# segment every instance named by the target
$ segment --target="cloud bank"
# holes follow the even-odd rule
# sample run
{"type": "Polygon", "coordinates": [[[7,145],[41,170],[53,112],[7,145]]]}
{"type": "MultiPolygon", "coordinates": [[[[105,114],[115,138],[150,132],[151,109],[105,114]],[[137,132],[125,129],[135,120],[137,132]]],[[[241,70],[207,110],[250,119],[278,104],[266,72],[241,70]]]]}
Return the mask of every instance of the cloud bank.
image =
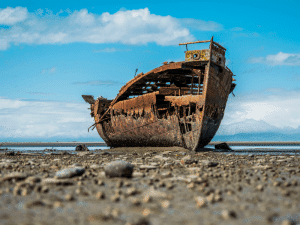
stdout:
{"type": "MultiPolygon", "coordinates": [[[[87,132],[87,128],[94,123],[93,119],[89,116],[88,104],[84,103],[69,103],[61,102],[39,101],[14,100],[0,97],[0,137],[5,138],[48,138],[52,137],[67,138],[99,138],[96,130],[87,132]]],[[[217,134],[220,135],[232,135],[242,133],[277,132],[289,133],[299,133],[300,121],[300,90],[289,91],[285,90],[269,90],[255,94],[244,96],[231,97],[227,105],[224,118],[217,134]]]]}
{"type": "Polygon", "coordinates": [[[279,52],[278,54],[274,55],[269,55],[265,57],[261,57],[251,58],[250,61],[252,63],[258,63],[265,64],[273,66],[300,66],[300,54],[295,54],[279,52]]]}
{"type": "Polygon", "coordinates": [[[151,14],[148,8],[133,10],[121,10],[113,14],[105,12],[100,15],[91,13],[86,9],[76,10],[72,12],[68,11],[61,11],[56,14],[49,10],[44,11],[40,9],[34,13],[28,12],[27,8],[19,7],[14,8],[8,7],[4,9],[0,9],[0,25],[9,26],[0,28],[0,50],[7,50],[11,45],[26,44],[63,44],[79,42],[96,43],[118,43],[134,45],[150,43],[151,42],[160,45],[170,45],[177,44],[182,41],[193,41],[194,39],[187,27],[194,29],[205,31],[217,31],[222,29],[222,25],[211,21],[205,21],[193,19],[178,19],[171,16],[163,16],[151,14]]]}
{"type": "Polygon", "coordinates": [[[285,132],[298,132],[298,128],[300,127],[300,116],[299,112],[300,108],[300,90],[294,90],[290,91],[281,89],[275,90],[268,90],[254,94],[232,98],[231,96],[226,108],[225,115],[219,130],[218,135],[231,135],[240,133],[261,132],[276,132],[280,131],[285,132]]]}
{"type": "Polygon", "coordinates": [[[50,138],[55,137],[78,138],[99,138],[99,137],[96,131],[87,132],[87,128],[94,123],[93,119],[90,117],[88,109],[89,105],[85,103],[69,103],[61,102],[39,101],[30,101],[9,99],[0,97],[0,136],[2,139],[7,138],[50,138]]]}

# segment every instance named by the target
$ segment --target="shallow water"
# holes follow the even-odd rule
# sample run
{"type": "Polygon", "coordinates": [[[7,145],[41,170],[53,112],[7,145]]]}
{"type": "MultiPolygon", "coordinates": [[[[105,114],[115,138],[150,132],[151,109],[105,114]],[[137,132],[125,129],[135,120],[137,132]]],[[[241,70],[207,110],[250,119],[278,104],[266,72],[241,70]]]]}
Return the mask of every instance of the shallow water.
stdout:
{"type": "MultiPolygon", "coordinates": [[[[250,155],[248,154],[259,155],[266,155],[268,154],[273,155],[280,155],[284,154],[291,155],[300,155],[300,146],[231,146],[231,147],[233,151],[227,152],[216,150],[215,149],[213,145],[208,145],[204,148],[211,149],[215,152],[219,152],[223,154],[250,155]]],[[[71,153],[78,153],[76,152],[75,151],[75,147],[24,147],[20,146],[18,147],[7,147],[8,152],[9,151],[22,152],[47,153],[56,152],[61,152],[65,151],[71,153]]],[[[108,150],[111,148],[109,147],[89,147],[87,148],[91,151],[100,150],[108,150]]]]}

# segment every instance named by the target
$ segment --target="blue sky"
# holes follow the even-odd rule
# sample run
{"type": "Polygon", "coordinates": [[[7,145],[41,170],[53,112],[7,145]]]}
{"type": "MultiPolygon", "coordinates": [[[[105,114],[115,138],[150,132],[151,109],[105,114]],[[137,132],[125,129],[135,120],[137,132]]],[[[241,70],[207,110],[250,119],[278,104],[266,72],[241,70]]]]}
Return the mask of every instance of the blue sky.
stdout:
{"type": "MultiPolygon", "coordinates": [[[[81,94],[91,94],[96,97],[100,95],[113,99],[123,85],[133,77],[136,69],[144,73],[160,65],[165,61],[184,61],[184,47],[177,44],[184,41],[207,40],[213,35],[215,40],[228,49],[226,55],[228,67],[236,74],[237,84],[234,98],[230,96],[219,135],[260,132],[297,132],[300,125],[300,72],[299,17],[300,5],[299,1],[215,1],[190,1],[185,3],[180,1],[21,1],[0,1],[0,10],[0,136],[2,140],[64,140],[99,140],[98,134],[94,131],[88,133],[87,128],[94,122],[89,116],[88,106],[81,98],[81,94]]],[[[189,48],[199,49],[208,47],[204,45],[194,45],[189,48]]]]}

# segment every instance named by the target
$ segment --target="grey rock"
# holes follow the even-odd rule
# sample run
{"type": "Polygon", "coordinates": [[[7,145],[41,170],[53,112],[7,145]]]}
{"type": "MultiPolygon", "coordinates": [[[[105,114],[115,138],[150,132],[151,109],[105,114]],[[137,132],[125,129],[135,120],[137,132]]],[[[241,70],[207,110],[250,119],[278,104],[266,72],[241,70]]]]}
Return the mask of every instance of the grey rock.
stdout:
{"type": "Polygon", "coordinates": [[[85,168],[81,167],[76,167],[72,168],[69,168],[63,169],[57,172],[56,171],[55,177],[59,179],[72,178],[70,177],[78,176],[82,175],[85,171],[85,168]]]}
{"type": "Polygon", "coordinates": [[[230,150],[232,150],[229,145],[225,142],[218,144],[215,145],[215,149],[230,150]]]}
{"type": "Polygon", "coordinates": [[[112,162],[105,166],[105,173],[107,177],[124,177],[131,178],[134,166],[130,163],[120,160],[121,161],[116,161],[112,162]]]}
{"type": "Polygon", "coordinates": [[[76,145],[75,151],[89,151],[89,149],[84,145],[78,145],[77,147],[76,145]]]}
{"type": "Polygon", "coordinates": [[[202,160],[202,165],[209,167],[216,167],[219,163],[218,162],[208,161],[209,160],[204,160],[203,162],[202,160]]]}

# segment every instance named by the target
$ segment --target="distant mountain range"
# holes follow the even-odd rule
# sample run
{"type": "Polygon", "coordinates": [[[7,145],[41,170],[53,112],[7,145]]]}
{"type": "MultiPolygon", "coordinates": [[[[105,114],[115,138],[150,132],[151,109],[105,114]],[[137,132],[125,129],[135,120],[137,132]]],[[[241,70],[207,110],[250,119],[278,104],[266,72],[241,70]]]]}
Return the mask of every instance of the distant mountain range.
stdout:
{"type": "Polygon", "coordinates": [[[213,141],[300,141],[300,129],[299,127],[295,129],[290,127],[279,128],[271,125],[263,121],[258,121],[251,119],[245,121],[237,123],[226,125],[221,125],[217,133],[213,139],[213,141]]]}

